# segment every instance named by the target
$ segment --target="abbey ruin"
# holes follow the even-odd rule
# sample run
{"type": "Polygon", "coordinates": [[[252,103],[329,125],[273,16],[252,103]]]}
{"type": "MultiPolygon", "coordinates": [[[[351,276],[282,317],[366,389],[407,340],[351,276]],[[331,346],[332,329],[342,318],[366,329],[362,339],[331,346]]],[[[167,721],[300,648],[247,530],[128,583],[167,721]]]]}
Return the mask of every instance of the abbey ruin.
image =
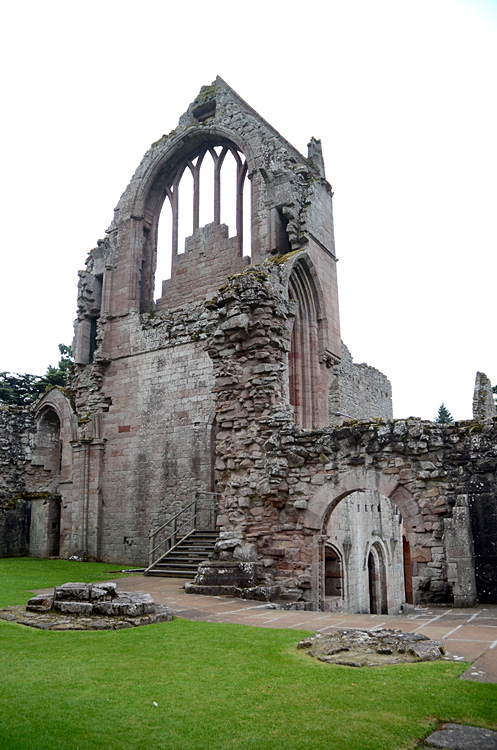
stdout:
{"type": "Polygon", "coordinates": [[[321,143],[312,138],[303,157],[219,77],[211,86],[203,87],[172,132],[151,145],[122,196],[105,237],[90,253],[80,277],[73,352],[76,366],[68,389],[52,388],[29,409],[0,407],[0,554],[75,557],[148,567],[182,536],[201,529],[216,532],[214,553],[200,567],[193,590],[237,592],[299,608],[382,613],[396,613],[405,602],[444,602],[462,606],[497,600],[497,482],[497,420],[488,382],[481,377],[475,395],[475,421],[444,425],[413,419],[392,420],[391,387],[386,377],[372,367],[354,364],[340,334],[331,186],[326,178],[321,143]],[[171,267],[166,279],[157,279],[159,236],[170,241],[171,267]],[[227,199],[233,204],[231,225],[225,222],[227,199]],[[183,247],[181,228],[186,219],[191,227],[183,247]]]}

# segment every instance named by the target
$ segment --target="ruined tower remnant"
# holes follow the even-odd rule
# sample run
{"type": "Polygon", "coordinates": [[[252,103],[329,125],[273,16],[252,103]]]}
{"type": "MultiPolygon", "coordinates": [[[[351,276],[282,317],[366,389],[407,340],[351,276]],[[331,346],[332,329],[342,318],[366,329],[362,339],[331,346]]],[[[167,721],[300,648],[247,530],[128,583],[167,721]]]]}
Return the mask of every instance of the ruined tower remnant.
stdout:
{"type": "Polygon", "coordinates": [[[389,380],[372,367],[355,365],[340,337],[331,187],[326,178],[321,143],[311,138],[306,157],[300,154],[219,77],[211,86],[203,87],[174,130],[151,146],[122,196],[105,238],[91,251],[80,277],[74,344],[75,370],[69,390],[53,389],[38,401],[32,414],[4,420],[18,435],[19,454],[4,471],[13,495],[31,502],[16,509],[29,532],[22,538],[32,554],[56,554],[145,566],[201,531],[217,542],[209,560],[203,561],[191,590],[228,592],[283,601],[290,606],[381,613],[398,611],[404,601],[452,601],[460,605],[474,604],[477,592],[490,597],[496,582],[487,582],[494,554],[486,555],[477,571],[469,513],[486,506],[495,484],[494,426],[477,435],[460,425],[434,425],[416,420],[393,421],[389,380]]]}
{"type": "Polygon", "coordinates": [[[473,419],[480,421],[497,416],[497,412],[491,382],[485,374],[481,372],[477,372],[476,376],[473,400],[473,419]]]}
{"type": "MultiPolygon", "coordinates": [[[[142,564],[148,559],[148,532],[191,501],[196,491],[216,491],[214,463],[221,414],[215,415],[213,368],[206,347],[209,303],[229,277],[242,280],[247,271],[268,264],[277,269],[276,282],[285,284],[285,326],[295,322],[280,374],[281,386],[275,399],[305,428],[328,424],[328,390],[333,364],[341,359],[331,189],[325,178],[320,143],[312,141],[309,158],[304,158],[219,78],[210,86],[204,87],[179,122],[178,128],[152,145],[119,202],[106,238],[91,252],[85,272],[81,272],[74,346],[77,374],[74,382],[75,404],[79,419],[69,523],[62,544],[63,551],[142,564]],[[162,281],[159,297],[154,301],[160,216],[166,211],[170,221],[171,277],[162,281]],[[234,198],[234,226],[223,224],[224,200],[234,198]],[[224,189],[230,163],[234,175],[232,195],[224,189]],[[182,247],[179,227],[188,220],[190,234],[182,247]],[[201,207],[210,209],[209,224],[200,225],[201,207]]],[[[268,367],[262,334],[257,361],[262,373],[268,367]]],[[[250,326],[249,319],[240,313],[229,325],[250,326]]],[[[260,410],[261,417],[277,405],[273,401],[260,410]]],[[[226,330],[228,320],[219,320],[219,330],[226,330]]]]}

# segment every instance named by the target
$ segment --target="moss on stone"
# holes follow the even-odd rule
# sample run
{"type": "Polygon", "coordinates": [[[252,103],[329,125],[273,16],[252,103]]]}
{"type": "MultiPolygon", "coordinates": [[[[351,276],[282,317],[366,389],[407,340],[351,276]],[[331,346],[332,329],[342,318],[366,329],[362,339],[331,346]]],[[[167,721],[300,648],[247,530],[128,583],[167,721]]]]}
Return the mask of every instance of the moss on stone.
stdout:
{"type": "Polygon", "coordinates": [[[298,253],[303,252],[303,248],[299,248],[289,252],[283,255],[277,255],[272,257],[265,261],[265,265],[271,266],[272,265],[281,265],[287,262],[287,261],[298,253]]]}

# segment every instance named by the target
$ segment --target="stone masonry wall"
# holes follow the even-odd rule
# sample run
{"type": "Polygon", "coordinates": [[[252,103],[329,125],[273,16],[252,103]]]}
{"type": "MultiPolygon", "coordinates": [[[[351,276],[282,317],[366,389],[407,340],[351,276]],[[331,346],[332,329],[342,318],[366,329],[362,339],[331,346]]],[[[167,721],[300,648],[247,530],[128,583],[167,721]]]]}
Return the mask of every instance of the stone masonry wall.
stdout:
{"type": "Polygon", "coordinates": [[[482,420],[496,416],[497,412],[491,382],[487,376],[481,372],[477,372],[476,376],[473,400],[473,419],[478,420],[482,420]]]}
{"type": "Polygon", "coordinates": [[[461,604],[474,602],[475,590],[469,522],[468,500],[478,497],[490,508],[496,505],[497,423],[459,423],[447,426],[412,420],[361,422],[335,428],[302,431],[292,422],[284,394],[284,378],[293,310],[284,297],[277,267],[251,268],[231,281],[210,304],[210,335],[206,347],[213,361],[218,425],[216,470],[222,498],[218,522],[225,542],[230,537],[234,557],[259,562],[263,584],[293,588],[304,601],[317,596],[319,540],[331,508],[351,491],[374,488],[393,501],[401,511],[411,549],[415,601],[452,601],[461,604]]]}
{"type": "Polygon", "coordinates": [[[28,553],[29,545],[29,533],[31,505],[29,500],[23,497],[26,493],[25,474],[27,450],[34,426],[33,416],[29,408],[0,406],[0,557],[24,555],[28,553]]]}
{"type": "Polygon", "coordinates": [[[330,388],[329,401],[330,424],[336,425],[343,423],[345,417],[337,416],[335,412],[357,419],[393,419],[392,402],[392,391],[390,382],[386,376],[378,370],[364,363],[358,364],[353,362],[352,356],[346,345],[342,341],[342,358],[340,362],[334,369],[334,377],[330,388]]]}
{"type": "MultiPolygon", "coordinates": [[[[93,555],[103,560],[142,565],[148,561],[148,536],[150,531],[193,500],[195,491],[212,491],[212,465],[214,404],[212,396],[212,365],[204,350],[203,331],[207,315],[202,305],[192,304],[159,316],[134,313],[102,321],[113,350],[119,350],[120,341],[126,340],[125,353],[110,360],[96,359],[95,364],[80,368],[74,384],[76,404],[80,419],[78,436],[82,446],[103,441],[103,461],[92,513],[88,518],[93,542],[93,555]]],[[[77,550],[78,542],[76,537],[72,543],[73,553],[77,550]]],[[[76,506],[72,514],[84,515],[76,506]]]]}
{"type": "Polygon", "coordinates": [[[213,295],[229,276],[241,271],[249,260],[238,255],[237,237],[228,237],[228,226],[211,223],[196,230],[192,236],[186,238],[185,250],[172,258],[172,277],[162,282],[162,298],[157,303],[157,308],[177,309],[190,301],[206,298],[213,295]]]}

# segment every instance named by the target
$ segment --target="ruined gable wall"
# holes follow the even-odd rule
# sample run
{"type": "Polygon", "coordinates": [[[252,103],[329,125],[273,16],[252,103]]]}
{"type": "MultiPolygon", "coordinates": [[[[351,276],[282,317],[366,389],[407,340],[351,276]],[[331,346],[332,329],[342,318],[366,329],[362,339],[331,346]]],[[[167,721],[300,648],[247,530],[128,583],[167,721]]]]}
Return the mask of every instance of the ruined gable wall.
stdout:
{"type": "Polygon", "coordinates": [[[340,362],[334,369],[334,375],[330,389],[329,400],[330,424],[336,425],[343,422],[343,418],[336,416],[333,412],[338,412],[357,419],[393,419],[392,402],[392,391],[390,382],[386,376],[378,370],[364,363],[358,364],[353,362],[352,356],[346,345],[342,341],[342,357],[340,362]]]}
{"type": "MultiPolygon", "coordinates": [[[[209,466],[211,462],[210,429],[213,408],[211,363],[202,346],[203,313],[195,302],[212,296],[230,273],[243,272],[245,264],[222,225],[198,228],[187,242],[186,253],[174,256],[172,278],[163,284],[163,296],[154,307],[151,296],[159,215],[165,195],[176,190],[175,176],[205,145],[230,144],[246,156],[251,197],[252,261],[306,247],[322,282],[321,309],[323,363],[339,358],[338,315],[332,217],[331,188],[325,178],[322,157],[318,164],[303,157],[219,78],[212,86],[204,87],[179,122],[178,128],[155,143],[148,151],[119,202],[108,236],[90,254],[85,272],[81,272],[74,349],[78,369],[74,384],[80,425],[75,448],[73,530],[71,545],[103,558],[143,564],[150,527],[190,500],[195,489],[212,489],[209,466]]],[[[267,365],[262,354],[261,367],[267,365]]]]}

